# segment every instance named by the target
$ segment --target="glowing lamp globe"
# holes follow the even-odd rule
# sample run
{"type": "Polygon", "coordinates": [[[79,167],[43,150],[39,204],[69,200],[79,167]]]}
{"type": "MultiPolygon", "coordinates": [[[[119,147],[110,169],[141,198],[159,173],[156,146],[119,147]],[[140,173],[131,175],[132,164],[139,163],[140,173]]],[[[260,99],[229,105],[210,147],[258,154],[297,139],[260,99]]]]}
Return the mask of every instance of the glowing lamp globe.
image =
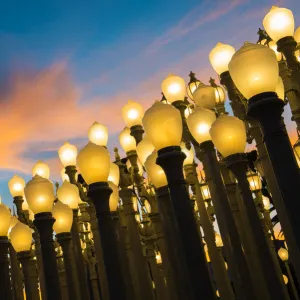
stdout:
{"type": "Polygon", "coordinates": [[[285,91],[283,81],[281,77],[282,76],[278,76],[278,80],[275,91],[279,99],[284,100],[285,98],[285,91]]]}
{"type": "Polygon", "coordinates": [[[29,210],[29,206],[27,201],[25,197],[23,197],[22,208],[22,210],[29,210]]]}
{"type": "Polygon", "coordinates": [[[152,143],[148,137],[147,134],[137,146],[136,149],[139,160],[141,161],[142,165],[144,165],[147,158],[155,149],[152,143]]]}
{"type": "Polygon", "coordinates": [[[15,175],[9,180],[8,185],[10,192],[13,197],[22,196],[24,195],[24,191],[25,183],[24,179],[17,175],[15,175]]]}
{"type": "Polygon", "coordinates": [[[119,168],[116,164],[111,162],[110,165],[110,170],[108,178],[108,181],[112,182],[117,186],[119,185],[120,177],[120,172],[119,168]]]}
{"type": "Polygon", "coordinates": [[[33,165],[32,171],[32,175],[33,177],[37,174],[42,177],[49,179],[50,175],[50,169],[48,165],[44,162],[39,160],[39,162],[38,160],[34,166],[33,165]]]}
{"type": "Polygon", "coordinates": [[[272,41],[270,41],[269,44],[269,48],[273,50],[276,56],[277,61],[281,61],[283,56],[282,53],[277,51],[277,46],[276,42],[272,41]]]}
{"type": "Polygon", "coordinates": [[[163,170],[160,166],[156,164],[157,154],[156,152],[153,152],[147,159],[145,163],[145,167],[149,178],[150,180],[156,188],[159,188],[167,185],[168,183],[166,177],[166,176],[163,170]]]}
{"type": "Polygon", "coordinates": [[[240,153],[244,153],[246,145],[246,141],[247,137],[244,123],[239,119],[233,116],[221,115],[212,125],[210,131],[211,138],[214,144],[223,157],[227,157],[234,154],[240,153]]]}
{"type": "Polygon", "coordinates": [[[216,104],[224,103],[226,98],[225,90],[220,86],[216,86],[218,87],[214,87],[215,93],[215,100],[216,104]]]}
{"type": "Polygon", "coordinates": [[[185,161],[184,159],[183,165],[192,165],[194,162],[194,158],[195,154],[194,149],[192,146],[190,150],[186,148],[186,147],[184,143],[181,143],[181,150],[186,156],[185,161]]]}
{"type": "Polygon", "coordinates": [[[35,175],[32,180],[27,183],[24,189],[25,196],[30,209],[31,209],[34,214],[45,212],[51,212],[55,196],[54,197],[54,193],[53,184],[49,180],[38,175],[35,175]]]}
{"type": "Polygon", "coordinates": [[[125,127],[121,132],[119,136],[119,141],[121,146],[125,152],[127,152],[131,151],[136,150],[136,143],[135,139],[130,133],[130,129],[127,127],[125,127]]]}
{"type": "Polygon", "coordinates": [[[0,236],[6,236],[8,235],[8,231],[11,223],[11,215],[10,211],[6,205],[2,204],[0,204],[0,221],[1,219],[0,226],[0,236]]]}
{"type": "Polygon", "coordinates": [[[284,248],[280,248],[278,251],[278,254],[281,260],[283,261],[287,261],[289,257],[288,251],[284,248]]]}
{"type": "Polygon", "coordinates": [[[300,26],[295,30],[294,37],[295,40],[299,45],[300,41],[300,26]]]}
{"type": "Polygon", "coordinates": [[[108,138],[108,131],[107,127],[95,121],[89,129],[88,131],[88,135],[89,141],[97,145],[104,146],[106,147],[107,146],[108,138]]]}
{"type": "Polygon", "coordinates": [[[181,116],[179,110],[172,106],[168,104],[164,104],[160,102],[156,102],[156,103],[146,111],[143,120],[143,126],[146,133],[156,150],[171,146],[179,146],[181,141],[182,135],[182,121],[181,116]]]}
{"type": "Polygon", "coordinates": [[[245,43],[233,56],[229,64],[229,72],[236,86],[246,99],[249,99],[254,96],[266,92],[275,92],[279,74],[277,60],[274,51],[264,46],[259,44],[245,43]]]}
{"type": "Polygon", "coordinates": [[[78,153],[76,146],[73,145],[68,142],[66,142],[59,148],[58,153],[59,157],[64,167],[69,166],[74,166],[76,165],[76,161],[77,151],[78,153]]]}
{"type": "Polygon", "coordinates": [[[288,9],[275,6],[273,6],[270,10],[265,16],[263,20],[263,25],[265,30],[272,40],[276,42],[281,39],[288,36],[293,36],[294,34],[294,17],[292,11],[288,9]]]}
{"type": "Polygon", "coordinates": [[[202,85],[202,82],[198,81],[200,80],[194,79],[196,80],[192,80],[188,83],[187,88],[187,92],[188,96],[192,101],[193,99],[193,94],[199,85],[202,85]]]}
{"type": "Polygon", "coordinates": [[[79,191],[77,186],[65,180],[62,185],[58,188],[57,192],[57,196],[60,201],[64,204],[68,205],[71,209],[76,209],[78,208],[79,198],[79,191]]]}
{"type": "Polygon", "coordinates": [[[162,260],[161,253],[159,252],[157,252],[155,257],[156,259],[156,263],[158,264],[162,264],[162,260]]]}
{"type": "Polygon", "coordinates": [[[57,234],[65,232],[70,232],[71,230],[72,225],[73,221],[73,213],[71,208],[67,205],[59,201],[57,201],[52,210],[52,214],[55,219],[55,221],[53,225],[53,229],[56,233],[57,234]]]}
{"type": "Polygon", "coordinates": [[[194,101],[197,105],[197,106],[208,109],[213,109],[215,105],[216,101],[215,87],[204,85],[200,85],[195,91],[193,94],[193,97],[194,101]]]}
{"type": "Polygon", "coordinates": [[[260,179],[257,173],[254,173],[253,171],[248,171],[247,176],[247,177],[249,184],[250,190],[253,192],[261,190],[262,186],[262,184],[260,179]]]}
{"type": "Polygon", "coordinates": [[[143,107],[139,103],[131,101],[127,101],[129,102],[122,108],[122,116],[127,127],[130,127],[128,128],[138,125],[142,125],[142,120],[144,112],[144,111],[143,107]]]}
{"type": "Polygon", "coordinates": [[[171,74],[170,74],[162,81],[161,86],[161,88],[164,95],[168,102],[172,103],[179,100],[183,101],[185,97],[186,87],[184,79],[178,76],[171,74]]]}
{"type": "Polygon", "coordinates": [[[209,55],[209,59],[211,64],[214,69],[219,75],[229,70],[228,65],[231,60],[231,59],[235,52],[235,49],[231,46],[227,44],[219,43],[210,51],[209,55]]]}
{"type": "Polygon", "coordinates": [[[28,251],[31,249],[32,239],[32,231],[29,226],[26,225],[20,222],[18,222],[12,229],[10,233],[10,240],[13,247],[16,252],[28,251]]]}
{"type": "Polygon", "coordinates": [[[92,143],[88,143],[79,153],[77,157],[78,166],[84,179],[87,184],[90,184],[98,182],[107,182],[109,174],[110,168],[110,155],[107,149],[101,146],[92,143]]]}
{"type": "Polygon", "coordinates": [[[108,183],[110,188],[112,189],[112,194],[110,195],[109,204],[110,211],[116,211],[118,206],[119,200],[119,193],[118,186],[114,184],[115,183],[109,181],[108,183]]]}
{"type": "Polygon", "coordinates": [[[11,229],[17,224],[20,222],[16,216],[11,216],[10,224],[9,227],[8,232],[8,236],[10,236],[11,229]]]}
{"type": "Polygon", "coordinates": [[[210,110],[198,107],[194,111],[188,118],[187,120],[187,124],[190,131],[195,140],[200,144],[201,143],[211,140],[210,136],[209,131],[212,125],[216,119],[216,116],[214,112],[210,110]]]}

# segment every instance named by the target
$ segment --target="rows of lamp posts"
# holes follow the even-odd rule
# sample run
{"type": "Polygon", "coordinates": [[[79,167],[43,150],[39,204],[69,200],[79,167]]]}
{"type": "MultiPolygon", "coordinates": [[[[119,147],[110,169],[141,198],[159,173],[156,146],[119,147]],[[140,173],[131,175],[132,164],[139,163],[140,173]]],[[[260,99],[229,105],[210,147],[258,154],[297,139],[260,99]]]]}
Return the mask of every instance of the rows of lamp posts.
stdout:
{"type": "Polygon", "coordinates": [[[293,12],[284,8],[273,7],[263,20],[264,30],[259,30],[259,43],[246,43],[237,51],[230,45],[218,43],[208,56],[212,66],[220,77],[221,86],[210,79],[210,85],[203,84],[192,71],[187,88],[183,78],[175,75],[166,76],[161,85],[163,100],[155,103],[145,112],[139,103],[129,101],[123,108],[122,113],[126,126],[118,137],[126,156],[122,160],[116,148],[114,159],[107,150],[108,128],[96,122],[88,130],[89,143],[77,153],[77,147],[66,142],[57,152],[64,167],[62,174],[63,183],[54,190],[48,165],[40,160],[32,169],[33,178],[27,183],[19,176],[12,177],[8,184],[18,213],[13,215],[4,204],[0,204],[0,299],[9,299],[175,299],[299,299],[300,258],[299,171],[296,159],[300,158],[300,141],[292,147],[282,120],[283,107],[289,102],[297,127],[300,104],[300,66],[299,59],[300,27],[294,32],[293,12]],[[271,211],[277,214],[282,232],[281,237],[274,231],[271,211]],[[254,139],[258,150],[245,154],[246,144],[254,139]],[[225,107],[226,89],[234,116],[228,114],[225,107]]]}

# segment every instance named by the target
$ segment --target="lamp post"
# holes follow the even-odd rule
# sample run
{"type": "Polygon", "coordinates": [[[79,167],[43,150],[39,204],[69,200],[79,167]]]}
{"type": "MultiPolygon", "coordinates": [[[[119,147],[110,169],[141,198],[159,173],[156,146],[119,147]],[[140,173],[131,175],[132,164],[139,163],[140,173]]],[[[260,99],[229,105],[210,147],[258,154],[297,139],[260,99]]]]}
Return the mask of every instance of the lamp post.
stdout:
{"type": "MultiPolygon", "coordinates": [[[[292,231],[289,235],[294,235],[298,249],[300,249],[300,221],[296,212],[300,209],[297,199],[297,195],[300,191],[299,180],[299,169],[281,116],[284,104],[277,96],[274,91],[275,91],[278,79],[278,66],[276,58],[272,50],[260,45],[249,44],[245,44],[240,50],[235,53],[229,65],[229,71],[234,82],[237,87],[248,100],[248,110],[247,114],[258,121],[261,129],[264,141],[284,203],[284,208],[288,214],[281,215],[282,218],[287,218],[282,221],[283,224],[287,224],[289,219],[292,231]],[[243,62],[243,69],[238,68],[242,60],[243,62]],[[253,70],[257,76],[250,75],[253,70]],[[247,84],[242,78],[247,77],[247,84]]],[[[295,263],[296,267],[299,264],[295,263]]]]}
{"type": "Polygon", "coordinates": [[[31,249],[32,238],[32,234],[31,230],[28,226],[24,224],[19,222],[16,226],[13,227],[10,233],[10,239],[12,244],[14,248],[17,253],[17,257],[21,264],[24,277],[25,288],[26,294],[26,299],[40,300],[38,287],[36,279],[37,279],[32,272],[32,268],[29,265],[33,263],[31,249]]]}
{"type": "Polygon", "coordinates": [[[66,173],[69,177],[70,183],[65,180],[62,185],[58,188],[57,193],[58,199],[64,203],[70,206],[73,212],[73,217],[72,228],[71,232],[73,249],[76,263],[75,268],[77,270],[77,274],[81,298],[86,298],[87,300],[90,298],[87,280],[86,270],[82,252],[81,247],[78,229],[78,213],[79,191],[76,185],[77,182],[75,178],[76,172],[76,163],[77,149],[75,146],[68,143],[65,143],[58,151],[59,157],[65,168],[66,173]]]}
{"type": "Polygon", "coordinates": [[[73,218],[73,213],[71,208],[67,205],[57,201],[52,210],[53,217],[55,218],[55,222],[53,228],[56,233],[57,242],[58,242],[62,249],[67,282],[68,292],[70,299],[80,300],[80,294],[78,281],[77,274],[75,267],[75,263],[74,254],[73,250],[71,246],[72,236],[70,232],[72,226],[73,218]]]}
{"type": "Polygon", "coordinates": [[[113,217],[110,210],[109,202],[112,191],[109,187],[107,181],[109,175],[110,161],[109,152],[104,147],[90,143],[79,152],[77,159],[78,165],[85,181],[89,186],[88,197],[90,197],[94,204],[96,211],[96,215],[98,222],[98,227],[102,245],[103,255],[109,289],[110,299],[114,300],[126,298],[126,292],[123,278],[122,277],[122,269],[118,252],[117,234],[115,231],[113,217]]]}
{"type": "Polygon", "coordinates": [[[7,236],[10,224],[11,219],[11,215],[9,209],[6,205],[0,203],[0,221],[1,219],[0,228],[0,298],[3,299],[12,300],[12,292],[9,271],[8,253],[9,247],[9,241],[7,236]]]}
{"type": "Polygon", "coordinates": [[[270,299],[288,299],[288,296],[280,274],[279,274],[271,255],[271,250],[265,236],[252,195],[247,177],[248,161],[246,155],[243,153],[246,145],[246,133],[244,123],[236,117],[222,115],[214,122],[210,130],[210,134],[213,142],[219,151],[225,159],[227,166],[234,174],[237,179],[243,205],[245,208],[245,212],[247,217],[250,222],[250,227],[255,237],[255,252],[258,257],[267,286],[270,299]]]}
{"type": "Polygon", "coordinates": [[[195,140],[195,147],[197,158],[202,161],[207,178],[209,178],[208,183],[218,222],[223,240],[225,252],[231,272],[236,292],[239,297],[249,297],[249,299],[255,299],[253,283],[249,275],[249,269],[244,254],[238,232],[231,210],[229,202],[222,179],[214,147],[209,132],[211,126],[216,119],[215,113],[210,110],[201,108],[196,108],[193,113],[189,116],[187,121],[189,129],[195,140]]]}
{"type": "Polygon", "coordinates": [[[183,246],[183,250],[187,265],[187,268],[193,292],[195,298],[202,297],[209,299],[214,299],[214,293],[210,279],[202,245],[198,234],[192,208],[186,187],[186,183],[183,176],[183,163],[185,156],[180,149],[180,145],[182,134],[182,120],[179,111],[169,105],[161,103],[155,103],[151,108],[146,111],[143,120],[144,129],[158,152],[157,164],[162,167],[166,175],[175,217],[178,224],[180,237],[183,246]],[[198,278],[201,273],[203,277],[200,285],[198,278]]]}
{"type": "Polygon", "coordinates": [[[289,255],[288,251],[284,248],[280,248],[278,251],[278,255],[283,262],[287,272],[288,277],[292,290],[293,295],[296,300],[299,300],[299,297],[297,289],[295,285],[295,282],[290,269],[289,262],[288,264],[289,255]]]}
{"type": "Polygon", "coordinates": [[[54,248],[53,233],[52,227],[55,220],[52,216],[52,207],[54,200],[54,194],[53,185],[49,180],[38,175],[35,175],[26,185],[24,189],[25,195],[29,206],[35,215],[33,223],[39,232],[41,251],[42,256],[44,273],[46,293],[48,299],[62,299],[61,295],[55,250],[54,248]]]}

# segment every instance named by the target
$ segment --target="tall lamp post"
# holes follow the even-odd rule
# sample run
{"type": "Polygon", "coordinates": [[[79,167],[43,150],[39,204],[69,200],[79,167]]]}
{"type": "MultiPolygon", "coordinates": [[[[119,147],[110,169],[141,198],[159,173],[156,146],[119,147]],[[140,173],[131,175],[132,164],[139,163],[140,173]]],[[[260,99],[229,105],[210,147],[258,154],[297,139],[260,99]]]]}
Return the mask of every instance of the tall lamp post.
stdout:
{"type": "Polygon", "coordinates": [[[108,151],[104,147],[90,143],[79,152],[77,159],[78,165],[85,181],[89,186],[88,196],[90,197],[94,204],[96,211],[96,215],[98,222],[98,227],[100,235],[103,253],[104,265],[105,265],[110,297],[111,300],[126,299],[126,293],[124,281],[122,277],[122,267],[120,262],[120,258],[118,254],[118,249],[117,232],[115,232],[114,220],[110,210],[109,202],[112,191],[109,187],[107,180],[109,175],[110,161],[110,156],[108,151]]]}
{"type": "MultiPolygon", "coordinates": [[[[188,273],[194,296],[194,298],[204,297],[206,299],[214,299],[214,293],[207,266],[202,245],[198,233],[189,196],[183,174],[183,163],[185,156],[181,151],[180,146],[182,135],[182,122],[181,115],[177,109],[167,104],[159,103],[155,103],[151,108],[147,110],[143,118],[143,123],[146,134],[147,134],[158,152],[157,164],[162,167],[167,177],[171,200],[175,216],[179,229],[180,238],[183,245],[183,250],[187,265],[188,273]],[[202,275],[201,284],[198,277],[202,275]]],[[[178,86],[172,86],[172,82],[170,85],[170,91],[174,91],[178,86]]]]}
{"type": "Polygon", "coordinates": [[[62,299],[59,281],[59,278],[56,260],[56,255],[54,246],[52,225],[55,221],[51,213],[54,200],[54,192],[53,185],[49,180],[38,175],[36,175],[25,185],[24,192],[29,206],[35,215],[33,223],[39,232],[42,257],[45,281],[46,294],[48,299],[55,299],[59,300],[62,299]]]}
{"type": "Polygon", "coordinates": [[[20,222],[15,226],[13,227],[10,233],[10,239],[13,246],[17,254],[18,259],[22,265],[22,269],[24,277],[25,288],[26,294],[26,299],[38,300],[40,299],[38,285],[35,277],[29,264],[35,263],[32,257],[31,249],[32,239],[32,230],[26,225],[20,222]]]}

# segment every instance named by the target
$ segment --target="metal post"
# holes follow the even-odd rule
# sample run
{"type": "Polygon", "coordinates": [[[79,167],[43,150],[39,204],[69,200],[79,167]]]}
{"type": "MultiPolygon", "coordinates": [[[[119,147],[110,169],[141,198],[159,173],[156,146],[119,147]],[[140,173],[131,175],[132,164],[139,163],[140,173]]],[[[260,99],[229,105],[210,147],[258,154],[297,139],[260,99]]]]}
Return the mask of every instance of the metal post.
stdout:
{"type": "Polygon", "coordinates": [[[0,236],[0,299],[11,300],[12,300],[12,292],[10,279],[10,275],[8,257],[9,241],[7,237],[8,236],[0,236]]]}

